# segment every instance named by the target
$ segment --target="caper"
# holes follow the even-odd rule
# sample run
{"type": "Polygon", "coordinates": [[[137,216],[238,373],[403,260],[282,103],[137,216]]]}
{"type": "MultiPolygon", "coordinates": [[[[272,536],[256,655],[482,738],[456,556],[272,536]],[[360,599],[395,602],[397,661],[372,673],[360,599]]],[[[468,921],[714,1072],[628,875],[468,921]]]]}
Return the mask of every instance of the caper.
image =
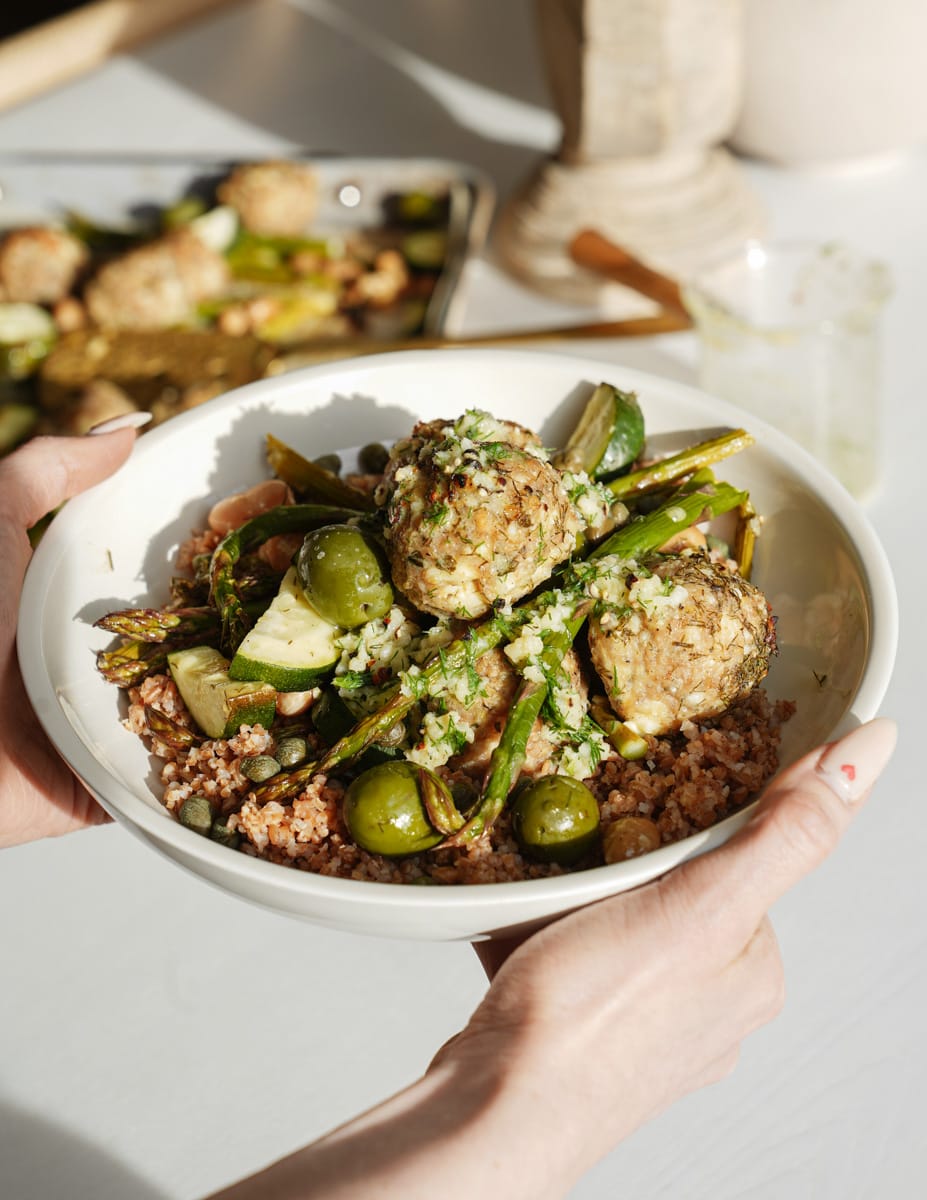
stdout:
{"type": "Polygon", "coordinates": [[[259,783],[268,780],[281,771],[281,764],[273,757],[269,755],[260,755],[244,758],[240,763],[241,773],[252,782],[259,783]]]}
{"type": "Polygon", "coordinates": [[[377,475],[382,474],[386,467],[389,457],[389,451],[382,443],[368,443],[358,451],[358,465],[362,473],[377,475]]]}
{"type": "Polygon", "coordinates": [[[407,732],[404,722],[400,721],[395,724],[378,736],[376,740],[376,744],[384,748],[393,749],[399,746],[404,742],[407,732]]]}
{"type": "Polygon", "coordinates": [[[315,465],[334,474],[339,474],[342,468],[342,460],[337,454],[331,453],[319,456],[313,460],[315,465]]]}
{"type": "Polygon", "coordinates": [[[442,835],[429,822],[419,787],[419,772],[424,772],[443,788],[438,776],[404,760],[383,763],[366,770],[350,784],[345,795],[343,815],[351,837],[362,849],[389,857],[400,857],[428,850],[442,840],[442,835]]]}
{"type": "Polygon", "coordinates": [[[277,762],[283,767],[292,767],[302,763],[308,756],[308,745],[304,738],[297,736],[290,736],[281,739],[277,744],[275,756],[277,762]]]}
{"type": "Polygon", "coordinates": [[[212,823],[209,833],[210,838],[215,841],[230,848],[237,848],[240,842],[240,836],[237,831],[230,828],[225,817],[217,817],[212,823]]]}
{"type": "Polygon", "coordinates": [[[296,570],[309,603],[327,620],[344,628],[353,628],[386,615],[392,606],[393,596],[388,564],[380,547],[373,539],[356,526],[342,524],[325,526],[307,533],[297,557],[296,570]]]}
{"type": "Polygon", "coordinates": [[[196,794],[185,799],[178,810],[178,818],[181,824],[204,836],[209,834],[213,820],[213,815],[211,803],[204,795],[196,794]]]}
{"type": "Polygon", "coordinates": [[[598,835],[599,811],[595,797],[581,782],[565,776],[550,775],[530,783],[517,794],[512,808],[513,830],[519,844],[526,855],[536,860],[571,865],[584,856],[593,845],[598,835]]]}

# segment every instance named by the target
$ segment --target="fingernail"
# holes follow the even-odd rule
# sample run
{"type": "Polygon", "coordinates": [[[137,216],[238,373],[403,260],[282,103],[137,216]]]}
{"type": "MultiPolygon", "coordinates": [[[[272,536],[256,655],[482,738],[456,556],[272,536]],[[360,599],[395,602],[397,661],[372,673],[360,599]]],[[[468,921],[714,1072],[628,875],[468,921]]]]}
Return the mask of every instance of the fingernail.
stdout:
{"type": "Polygon", "coordinates": [[[839,798],[849,805],[859,802],[873,785],[893,753],[897,737],[897,729],[893,721],[881,717],[857,728],[832,745],[823,753],[816,766],[816,772],[839,798]]]}
{"type": "Polygon", "coordinates": [[[152,421],[152,413],[145,411],[132,411],[103,421],[95,425],[88,430],[88,435],[95,435],[106,434],[128,428],[140,428],[152,421]]]}

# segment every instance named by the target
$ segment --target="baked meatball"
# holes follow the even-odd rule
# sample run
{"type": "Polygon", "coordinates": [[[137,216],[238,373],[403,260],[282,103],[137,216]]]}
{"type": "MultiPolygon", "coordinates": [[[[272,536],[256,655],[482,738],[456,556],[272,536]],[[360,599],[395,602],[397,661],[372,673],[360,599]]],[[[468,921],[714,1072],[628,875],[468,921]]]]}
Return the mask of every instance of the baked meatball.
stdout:
{"type": "Polygon", "coordinates": [[[316,176],[308,165],[295,162],[271,160],[237,167],[217,189],[217,199],[236,210],[245,228],[259,235],[274,236],[303,236],[316,215],[318,201],[316,176]]]}
{"type": "MultiPolygon", "coordinates": [[[[501,648],[497,647],[483,655],[474,665],[481,688],[468,705],[451,696],[445,697],[446,706],[474,730],[474,738],[454,758],[455,767],[473,774],[482,774],[489,766],[490,758],[502,735],[521,677],[501,648]]],[[[521,775],[534,778],[556,770],[554,759],[556,744],[550,735],[548,726],[538,717],[528,738],[521,775]]],[[[571,649],[564,658],[562,669],[569,681],[569,691],[585,711],[587,690],[576,653],[571,649]]]]}
{"type": "Polygon", "coordinates": [[[377,498],[386,505],[385,537],[395,585],[416,608],[433,614],[474,618],[485,614],[496,602],[511,603],[522,597],[548,577],[553,567],[570,556],[585,525],[572,503],[558,471],[539,452],[496,439],[507,433],[496,421],[486,431],[486,440],[476,440],[479,414],[468,414],[452,426],[418,427],[411,438],[397,446],[377,498]]]}
{"type": "Polygon", "coordinates": [[[50,227],[29,227],[13,230],[0,241],[0,300],[51,305],[68,296],[89,258],[86,246],[78,239],[66,231],[50,227]]]}
{"type": "Polygon", "coordinates": [[[621,596],[605,588],[604,610],[589,621],[589,643],[592,660],[617,716],[640,732],[658,736],[678,730],[684,721],[715,717],[753,689],[766,674],[775,643],[774,629],[767,601],[761,592],[734,572],[698,553],[654,559],[641,568],[626,564],[618,569],[621,596]]]}
{"type": "Polygon", "coordinates": [[[184,324],[189,321],[198,302],[222,293],[230,281],[228,266],[221,255],[207,246],[190,230],[180,229],[164,237],[132,250],[104,265],[85,288],[85,302],[92,321],[99,326],[121,329],[162,329],[184,324]]]}

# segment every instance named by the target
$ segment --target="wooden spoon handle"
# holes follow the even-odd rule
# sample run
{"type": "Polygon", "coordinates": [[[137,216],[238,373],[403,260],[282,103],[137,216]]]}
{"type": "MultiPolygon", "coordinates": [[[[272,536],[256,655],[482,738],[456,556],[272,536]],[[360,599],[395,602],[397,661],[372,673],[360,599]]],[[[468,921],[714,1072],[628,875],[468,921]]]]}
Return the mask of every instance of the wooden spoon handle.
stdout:
{"type": "Polygon", "coordinates": [[[389,341],[363,338],[345,339],[335,342],[314,342],[280,348],[265,373],[274,375],[308,365],[358,356],[403,350],[495,346],[514,346],[564,340],[637,338],[680,331],[690,328],[691,322],[684,312],[673,310],[665,310],[655,315],[618,320],[553,327],[479,334],[462,337],[440,336],[422,336],[389,341]]]}
{"type": "Polygon", "coordinates": [[[686,313],[679,286],[675,281],[651,268],[624,249],[594,230],[588,229],[580,232],[572,240],[569,247],[571,258],[578,264],[629,288],[655,301],[667,310],[678,313],[686,313]]]}

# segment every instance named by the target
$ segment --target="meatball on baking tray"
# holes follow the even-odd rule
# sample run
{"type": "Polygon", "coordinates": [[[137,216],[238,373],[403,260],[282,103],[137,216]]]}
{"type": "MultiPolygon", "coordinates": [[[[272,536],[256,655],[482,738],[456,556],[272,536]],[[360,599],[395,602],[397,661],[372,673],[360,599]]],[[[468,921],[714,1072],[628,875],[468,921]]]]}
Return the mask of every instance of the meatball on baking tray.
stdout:
{"type": "Polygon", "coordinates": [[[28,156],[0,158],[0,454],[37,432],[80,433],[105,419],[138,409],[152,412],[155,424],[254,379],[339,353],[362,340],[381,344],[443,334],[454,321],[462,263],[484,242],[493,202],[491,185],[475,169],[445,160],[283,158],[237,162],[162,158],[81,160],[28,156]]]}

